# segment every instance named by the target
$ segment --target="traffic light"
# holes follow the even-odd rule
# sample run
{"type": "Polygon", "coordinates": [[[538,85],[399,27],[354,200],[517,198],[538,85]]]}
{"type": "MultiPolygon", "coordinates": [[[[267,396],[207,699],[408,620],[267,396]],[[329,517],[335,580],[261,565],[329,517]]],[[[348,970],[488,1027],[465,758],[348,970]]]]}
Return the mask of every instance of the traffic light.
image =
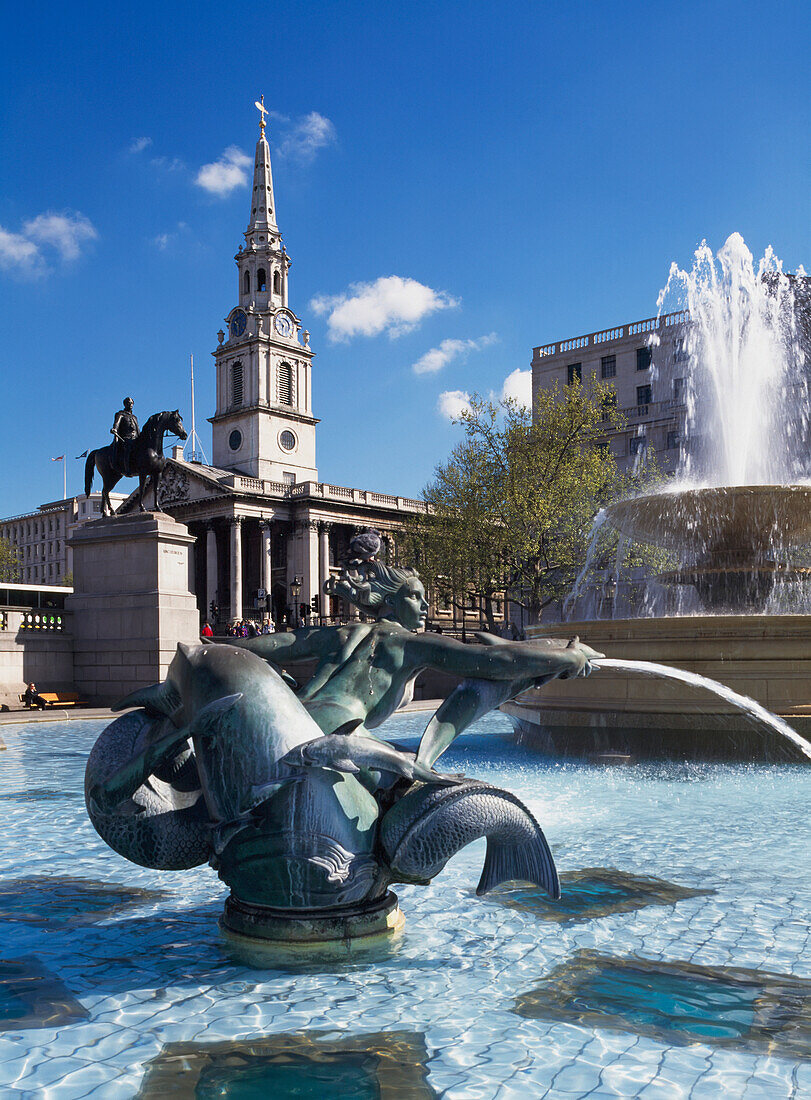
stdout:
{"type": "Polygon", "coordinates": [[[219,611],[218,607],[215,600],[212,600],[210,604],[210,616],[213,621],[217,619],[219,611]]]}
{"type": "Polygon", "coordinates": [[[304,619],[307,613],[308,609],[306,604],[302,602],[299,606],[299,612],[300,618],[304,619]]]}
{"type": "Polygon", "coordinates": [[[314,594],[311,600],[311,609],[315,614],[319,614],[319,594],[314,594]]]}

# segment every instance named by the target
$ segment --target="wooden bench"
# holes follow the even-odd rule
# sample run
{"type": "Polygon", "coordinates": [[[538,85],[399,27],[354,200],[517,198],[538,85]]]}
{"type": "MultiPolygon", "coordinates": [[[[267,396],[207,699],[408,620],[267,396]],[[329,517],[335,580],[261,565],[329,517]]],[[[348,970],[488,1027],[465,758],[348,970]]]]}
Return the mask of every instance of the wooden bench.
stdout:
{"type": "MultiPolygon", "coordinates": [[[[38,692],[40,699],[44,702],[47,707],[86,707],[90,705],[87,700],[83,700],[79,694],[74,692],[38,692]]],[[[19,698],[20,702],[24,703],[24,693],[20,693],[19,698]]]]}

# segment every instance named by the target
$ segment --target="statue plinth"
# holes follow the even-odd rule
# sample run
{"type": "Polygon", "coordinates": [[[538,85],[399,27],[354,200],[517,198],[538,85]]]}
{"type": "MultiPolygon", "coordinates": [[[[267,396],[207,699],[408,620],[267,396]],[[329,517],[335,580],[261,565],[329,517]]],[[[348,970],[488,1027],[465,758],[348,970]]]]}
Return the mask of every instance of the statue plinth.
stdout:
{"type": "Polygon", "coordinates": [[[199,614],[189,582],[194,540],[184,525],[161,513],[137,513],[92,521],[82,526],[71,538],[74,567],[74,592],[65,603],[73,613],[74,649],[74,676],[76,688],[96,702],[111,703],[129,692],[164,679],[179,642],[199,643],[199,614]]]}
{"type": "Polygon", "coordinates": [[[249,904],[231,895],[227,899],[220,925],[227,936],[270,946],[274,944],[303,946],[309,944],[319,944],[352,941],[369,937],[387,936],[398,931],[403,927],[405,919],[395,894],[390,891],[381,899],[371,905],[314,910],[277,909],[249,904]]]}

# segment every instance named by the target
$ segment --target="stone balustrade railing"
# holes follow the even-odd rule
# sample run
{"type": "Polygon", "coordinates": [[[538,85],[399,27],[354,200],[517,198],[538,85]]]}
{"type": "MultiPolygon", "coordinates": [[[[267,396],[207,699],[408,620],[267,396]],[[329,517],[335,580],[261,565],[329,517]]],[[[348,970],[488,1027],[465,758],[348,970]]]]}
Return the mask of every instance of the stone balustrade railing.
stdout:
{"type": "Polygon", "coordinates": [[[45,634],[63,633],[67,628],[69,614],[61,609],[37,609],[7,607],[0,610],[0,631],[8,633],[45,634]]]}
{"type": "Polygon", "coordinates": [[[569,351],[575,351],[585,348],[598,346],[607,342],[638,335],[653,333],[660,329],[683,324],[689,320],[689,311],[684,310],[646,319],[572,338],[533,349],[533,360],[569,351]]]}
{"type": "Polygon", "coordinates": [[[425,504],[419,500],[312,481],[291,484],[269,480],[251,478],[240,475],[233,475],[226,481],[235,488],[251,493],[294,500],[304,498],[317,498],[370,505],[407,512],[422,511],[425,504]]]}

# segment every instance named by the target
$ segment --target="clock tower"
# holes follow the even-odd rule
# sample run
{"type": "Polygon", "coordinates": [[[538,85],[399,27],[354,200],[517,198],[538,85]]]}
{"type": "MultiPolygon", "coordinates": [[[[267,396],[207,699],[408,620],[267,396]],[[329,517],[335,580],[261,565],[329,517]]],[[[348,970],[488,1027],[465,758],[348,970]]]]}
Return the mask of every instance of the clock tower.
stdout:
{"type": "Polygon", "coordinates": [[[309,346],[309,334],[288,304],[288,272],[291,263],[277,226],[269,148],[265,135],[265,110],[263,100],[256,104],[260,111],[260,134],[256,148],[249,224],[235,259],[238,273],[238,303],[226,317],[226,332],[219,332],[220,343],[215,352],[217,409],[212,422],[214,466],[256,478],[289,483],[317,479],[315,436],[316,419],[312,415],[311,371],[313,354],[309,346]]]}

